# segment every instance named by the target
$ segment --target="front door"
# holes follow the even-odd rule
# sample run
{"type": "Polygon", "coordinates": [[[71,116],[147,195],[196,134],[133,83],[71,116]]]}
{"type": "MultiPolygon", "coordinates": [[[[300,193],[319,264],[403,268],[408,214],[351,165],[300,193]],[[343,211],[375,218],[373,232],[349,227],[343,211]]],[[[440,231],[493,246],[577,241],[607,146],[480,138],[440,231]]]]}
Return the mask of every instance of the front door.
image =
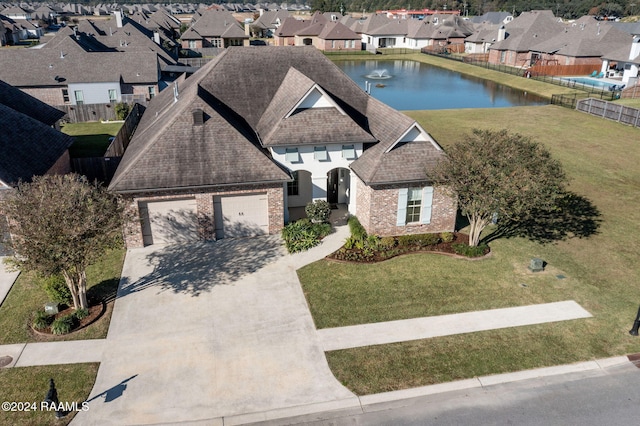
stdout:
{"type": "Polygon", "coordinates": [[[327,177],[327,201],[331,204],[338,204],[338,169],[333,169],[328,172],[327,177]]]}

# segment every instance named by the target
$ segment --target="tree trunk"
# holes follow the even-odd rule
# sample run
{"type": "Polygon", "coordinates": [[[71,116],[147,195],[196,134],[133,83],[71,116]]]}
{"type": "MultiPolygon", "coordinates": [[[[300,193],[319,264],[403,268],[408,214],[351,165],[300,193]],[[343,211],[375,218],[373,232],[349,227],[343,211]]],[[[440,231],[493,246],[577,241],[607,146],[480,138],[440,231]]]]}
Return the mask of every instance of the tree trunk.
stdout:
{"type": "Polygon", "coordinates": [[[86,277],[86,273],[84,270],[79,274],[78,287],[78,293],[80,304],[80,309],[88,309],[89,307],[87,299],[86,277]]]}
{"type": "Polygon", "coordinates": [[[78,306],[80,306],[80,301],[77,289],[77,287],[75,283],[69,274],[65,271],[63,271],[63,276],[72,296],[72,300],[74,305],[74,309],[78,309],[78,306]]]}
{"type": "Polygon", "coordinates": [[[468,219],[470,220],[469,246],[475,247],[479,244],[480,236],[482,231],[488,223],[488,221],[474,215],[468,219]]]}

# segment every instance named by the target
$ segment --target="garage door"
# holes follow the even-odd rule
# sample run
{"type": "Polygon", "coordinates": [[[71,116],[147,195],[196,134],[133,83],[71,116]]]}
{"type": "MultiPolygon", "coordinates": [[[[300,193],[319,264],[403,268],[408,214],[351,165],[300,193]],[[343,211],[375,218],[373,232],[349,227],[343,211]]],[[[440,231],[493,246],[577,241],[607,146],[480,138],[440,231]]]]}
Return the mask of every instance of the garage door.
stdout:
{"type": "Polygon", "coordinates": [[[178,200],[139,202],[140,214],[143,221],[143,237],[144,245],[159,244],[192,242],[198,240],[197,225],[197,212],[195,199],[182,199],[178,200]]]}
{"type": "Polygon", "coordinates": [[[259,194],[236,196],[222,196],[214,198],[214,208],[216,231],[216,238],[225,238],[242,237],[267,234],[269,229],[268,223],[268,210],[267,193],[259,194]]]}

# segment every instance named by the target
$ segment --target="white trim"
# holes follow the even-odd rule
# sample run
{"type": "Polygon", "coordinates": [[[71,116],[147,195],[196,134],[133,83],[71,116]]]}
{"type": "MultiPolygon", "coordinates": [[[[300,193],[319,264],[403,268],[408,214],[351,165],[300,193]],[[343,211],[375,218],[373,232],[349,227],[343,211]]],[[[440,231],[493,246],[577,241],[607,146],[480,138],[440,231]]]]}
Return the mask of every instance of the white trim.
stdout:
{"type": "Polygon", "coordinates": [[[399,143],[404,142],[410,142],[421,141],[417,139],[409,140],[404,139],[412,130],[417,129],[422,137],[425,139],[423,140],[431,143],[436,150],[442,151],[442,149],[439,145],[419,124],[414,122],[412,126],[410,126],[390,147],[384,152],[387,153],[394,149],[399,143]]]}
{"type": "Polygon", "coordinates": [[[300,106],[311,94],[314,90],[318,91],[324,100],[326,101],[339,111],[342,115],[346,115],[343,109],[339,107],[339,106],[321,87],[316,84],[314,84],[301,98],[294,106],[285,116],[284,118],[290,117],[300,106]]]}
{"type": "Polygon", "coordinates": [[[431,222],[432,212],[433,196],[434,190],[433,186],[423,187],[421,204],[420,221],[421,224],[428,224],[431,222]]]}
{"type": "Polygon", "coordinates": [[[398,192],[398,196],[397,217],[396,226],[406,226],[406,214],[408,194],[408,188],[400,188],[398,192]]]}

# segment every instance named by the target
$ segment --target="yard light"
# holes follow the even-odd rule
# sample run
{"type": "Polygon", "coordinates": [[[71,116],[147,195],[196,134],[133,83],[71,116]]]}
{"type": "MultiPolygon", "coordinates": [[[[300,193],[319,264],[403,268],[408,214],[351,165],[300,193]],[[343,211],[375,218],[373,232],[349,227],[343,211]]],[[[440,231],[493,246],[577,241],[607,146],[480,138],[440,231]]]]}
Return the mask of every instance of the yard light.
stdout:
{"type": "Polygon", "coordinates": [[[639,332],[638,331],[640,327],[640,309],[639,307],[632,329],[628,333],[634,336],[638,336],[639,332]]]}

